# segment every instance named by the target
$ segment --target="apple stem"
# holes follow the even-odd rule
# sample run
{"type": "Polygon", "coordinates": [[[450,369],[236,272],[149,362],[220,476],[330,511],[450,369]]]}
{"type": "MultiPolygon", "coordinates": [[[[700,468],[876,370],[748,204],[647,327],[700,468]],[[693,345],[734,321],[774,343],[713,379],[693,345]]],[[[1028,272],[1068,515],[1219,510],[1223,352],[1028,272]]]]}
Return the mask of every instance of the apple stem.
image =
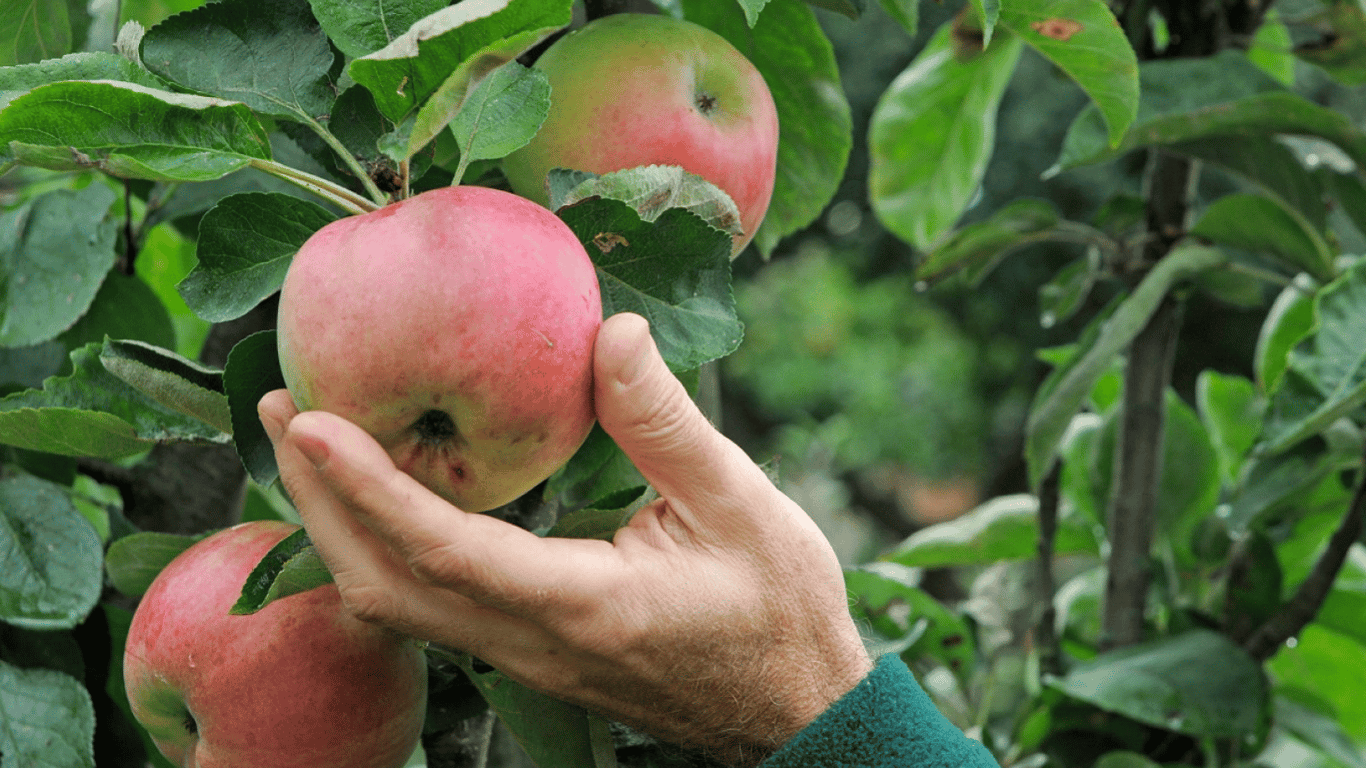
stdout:
{"type": "Polygon", "coordinates": [[[363,214],[379,209],[384,204],[374,202],[334,183],[280,163],[268,160],[252,159],[251,166],[294,184],[331,203],[353,214],[363,214]]]}

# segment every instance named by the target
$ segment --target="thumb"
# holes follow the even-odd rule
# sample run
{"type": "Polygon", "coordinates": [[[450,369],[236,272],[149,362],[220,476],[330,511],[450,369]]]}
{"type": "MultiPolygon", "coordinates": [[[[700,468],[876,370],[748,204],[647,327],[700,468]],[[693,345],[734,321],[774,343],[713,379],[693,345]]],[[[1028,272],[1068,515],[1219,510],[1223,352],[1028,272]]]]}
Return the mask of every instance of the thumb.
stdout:
{"type": "Polygon", "coordinates": [[[678,379],[669,370],[652,339],[647,321],[637,314],[621,313],[605,319],[595,344],[595,401],[599,423],[664,498],[701,512],[700,503],[706,499],[729,498],[747,499],[771,483],[740,448],[720,433],[700,411],[678,379]]]}

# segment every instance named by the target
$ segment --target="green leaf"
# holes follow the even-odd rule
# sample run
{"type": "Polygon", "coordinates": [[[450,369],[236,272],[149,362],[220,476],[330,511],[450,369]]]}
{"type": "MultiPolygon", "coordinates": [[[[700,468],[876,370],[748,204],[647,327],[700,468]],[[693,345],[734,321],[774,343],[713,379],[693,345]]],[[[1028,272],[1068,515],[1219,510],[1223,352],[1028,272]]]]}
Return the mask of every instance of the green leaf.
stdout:
{"type": "Polygon", "coordinates": [[[1290,352],[1287,367],[1308,388],[1290,389],[1283,386],[1272,397],[1272,416],[1266,424],[1265,438],[1271,452],[1279,451],[1322,431],[1339,418],[1366,404],[1366,347],[1360,341],[1366,337],[1366,260],[1359,263],[1317,294],[1314,301],[1315,326],[1310,336],[1290,352]]]}
{"type": "Polygon", "coordinates": [[[1283,695],[1277,695],[1274,701],[1274,720],[1277,725],[1322,754],[1348,768],[1366,768],[1366,756],[1347,734],[1332,711],[1323,712],[1283,695]]]}
{"type": "Polygon", "coordinates": [[[1321,280],[1331,279],[1334,272],[1334,253],[1321,235],[1285,208],[1265,197],[1251,194],[1230,194],[1219,198],[1209,206],[1190,230],[1191,235],[1219,244],[1268,256],[1288,266],[1295,272],[1304,271],[1321,280]]]}
{"type": "Polygon", "coordinates": [[[95,726],[95,712],[89,693],[81,682],[64,673],[46,669],[21,669],[0,659],[0,721],[6,724],[0,731],[0,751],[6,768],[24,766],[61,766],[65,768],[95,768],[93,741],[95,726]]]}
{"type": "Polygon", "coordinates": [[[1072,78],[1090,98],[1104,119],[1111,146],[1117,145],[1137,115],[1139,107],[1139,73],[1137,57],[1119,23],[1103,0],[1023,0],[1004,4],[1000,11],[1000,25],[1016,35],[1072,78]]]}
{"type": "Polygon", "coordinates": [[[933,659],[951,670],[960,681],[971,680],[975,671],[977,651],[973,633],[962,616],[948,608],[916,585],[918,577],[913,570],[892,563],[876,562],[845,570],[844,574],[854,616],[871,627],[887,641],[910,640],[910,644],[901,651],[902,658],[910,662],[924,658],[933,659]]]}
{"type": "Polygon", "coordinates": [[[1076,259],[1061,269],[1050,281],[1039,287],[1040,325],[1044,328],[1051,328],[1075,315],[1084,305],[1099,276],[1100,259],[1090,253],[1076,259]]]}
{"type": "MultiPolygon", "coordinates": [[[[1166,59],[1145,62],[1140,68],[1139,79],[1142,95],[1137,116],[1128,136],[1118,147],[1111,144],[1104,118],[1094,104],[1082,110],[1069,128],[1057,167],[1067,168],[1111,158],[1146,143],[1141,137],[1152,136],[1158,127],[1174,132],[1183,126],[1190,135],[1169,141],[1181,141],[1218,133],[1197,131],[1238,101],[1269,93],[1284,95],[1284,87],[1248,61],[1244,55],[1235,51],[1225,51],[1210,57],[1166,59]],[[1212,111],[1216,113],[1212,118],[1206,115],[1212,111]],[[1189,125],[1181,123],[1183,116],[1189,125]]],[[[1240,131],[1245,135],[1259,135],[1260,131],[1240,131]]]]}
{"type": "MultiPolygon", "coordinates": [[[[1069,130],[1056,168],[1064,169],[1112,159],[1138,147],[1167,145],[1210,137],[1280,134],[1315,136],[1335,144],[1359,164],[1366,162],[1366,136],[1342,114],[1292,93],[1269,92],[1191,108],[1183,112],[1157,115],[1145,120],[1143,113],[1118,146],[1108,148],[1095,111],[1084,109],[1069,130]]],[[[1185,75],[1185,83],[1195,82],[1203,75],[1218,79],[1224,75],[1193,71],[1185,75]]],[[[1147,100],[1148,90],[1145,80],[1144,95],[1147,100]]],[[[1183,59],[1185,63],[1204,59],[1183,59]]]]}
{"type": "Polygon", "coordinates": [[[1307,170],[1293,151],[1272,136],[1248,135],[1198,139],[1169,145],[1170,151],[1193,157],[1254,184],[1300,222],[1300,226],[1307,230],[1311,239],[1321,240],[1326,225],[1325,186],[1314,174],[1307,170]]]}
{"type": "Polygon", "coordinates": [[[314,203],[280,193],[240,193],[223,198],[203,216],[198,226],[197,265],[177,287],[187,304],[199,317],[212,322],[223,322],[241,317],[279,289],[295,253],[316,231],[336,218],[331,213],[314,203]]]}
{"type": "Polygon", "coordinates": [[[268,486],[278,477],[278,469],[275,459],[273,447],[260,422],[256,407],[260,399],[268,392],[286,387],[280,368],[276,345],[276,335],[274,330],[255,333],[235,345],[229,354],[224,373],[224,384],[229,400],[233,425],[232,438],[237,451],[250,475],[259,485],[268,486]]]}
{"type": "Polygon", "coordinates": [[[31,476],[17,475],[0,481],[0,598],[0,621],[28,629],[47,630],[72,628],[84,620],[98,600],[102,583],[102,543],[96,530],[77,510],[65,488],[31,476]]]}
{"type": "Polygon", "coordinates": [[[1309,493],[1334,470],[1337,460],[1318,445],[1306,442],[1279,453],[1257,457],[1244,468],[1239,484],[1230,496],[1227,522],[1236,533],[1286,516],[1296,518],[1308,511],[1303,504],[1305,495],[1309,493]]]}
{"type": "Polygon", "coordinates": [[[637,503],[646,492],[646,486],[638,486],[561,516],[545,535],[549,537],[568,538],[590,538],[610,541],[619,529],[627,524],[639,508],[637,503]]]}
{"type": "Polygon", "coordinates": [[[997,108],[1015,68],[1021,46],[1018,36],[1001,34],[986,51],[964,61],[954,55],[951,22],[945,23],[907,69],[900,74],[879,98],[869,130],[870,169],[869,173],[870,201],[879,220],[898,237],[923,250],[929,250],[953,225],[976,194],[993,151],[997,108]]]}
{"type": "Polygon", "coordinates": [[[432,136],[455,114],[472,79],[515,57],[537,40],[570,23],[570,1],[538,2],[534,0],[480,0],[446,7],[416,22],[384,48],[353,61],[347,69],[353,78],[371,91],[381,112],[396,123],[401,123],[443,88],[447,93],[439,99],[443,119],[429,115],[427,132],[432,136]]]}
{"type": "Polygon", "coordinates": [[[358,58],[385,47],[419,20],[448,6],[447,0],[310,0],[313,12],[328,38],[348,57],[358,58]]]}
{"type": "Polygon", "coordinates": [[[1049,681],[1049,685],[1072,697],[1153,726],[1198,737],[1241,738],[1262,728],[1268,694],[1266,677],[1257,663],[1227,637],[1208,630],[1196,630],[1163,639],[1104,653],[1090,661],[1079,664],[1066,675],[1049,681]]]}
{"type": "Polygon", "coordinates": [[[1224,479],[1230,483],[1235,481],[1246,457],[1257,439],[1265,405],[1253,382],[1238,375],[1221,373],[1212,369],[1206,369],[1199,374],[1196,384],[1196,392],[1199,414],[1218,456],[1224,479]]]}
{"type": "Polygon", "coordinates": [[[0,68],[0,110],[9,104],[12,100],[34,88],[51,83],[72,80],[105,80],[124,81],[154,88],[165,88],[166,84],[134,62],[116,54],[102,51],[67,54],[59,58],[28,64],[0,68]]]}
{"type": "MultiPolygon", "coordinates": [[[[545,39],[559,27],[553,25],[524,30],[485,46],[471,55],[450,73],[416,114],[402,151],[401,157],[412,156],[434,139],[460,112],[470,91],[493,72],[509,64],[545,39]]],[[[544,19],[546,23],[567,23],[569,17],[567,8],[563,17],[544,19]]],[[[540,114],[537,125],[544,121],[545,114],[540,114]]]]}
{"type": "Polygon", "coordinates": [[[1292,52],[1293,42],[1289,28],[1279,18],[1279,14],[1274,7],[1266,12],[1247,52],[1248,59],[1279,82],[1288,87],[1293,87],[1295,80],[1295,57],[1292,52]]]}
{"type": "Polygon", "coordinates": [[[114,246],[117,223],[108,213],[117,196],[110,187],[96,183],[77,191],[56,189],[8,211],[0,211],[0,275],[3,279],[3,319],[0,323],[0,346],[25,346],[49,340],[73,325],[90,306],[115,259],[114,246]]]}
{"type": "Polygon", "coordinates": [[[1360,743],[1366,736],[1366,698],[1359,694],[1366,686],[1366,666],[1359,663],[1366,649],[1362,643],[1312,622],[1299,634],[1295,645],[1282,647],[1268,663],[1268,671],[1276,681],[1279,690],[1292,689],[1312,692],[1316,698],[1326,701],[1336,711],[1337,721],[1352,741],[1360,743]]]}
{"type": "Polygon", "coordinates": [[[515,62],[508,62],[482,79],[467,96],[450,126],[461,152],[460,167],[455,174],[460,177],[470,161],[500,158],[526,145],[534,136],[548,115],[550,107],[550,85],[548,77],[543,71],[526,68],[515,62]]]}
{"type": "Polygon", "coordinates": [[[1162,766],[1141,753],[1129,751],[1114,751],[1105,754],[1094,764],[1093,768],[1162,768],[1162,766]]]}
{"type": "MultiPolygon", "coordinates": [[[[595,424],[585,441],[570,460],[547,481],[545,496],[557,500],[561,508],[572,511],[588,508],[610,512],[595,518],[605,518],[610,523],[614,514],[616,523],[612,530],[621,525],[624,509],[636,499],[621,503],[606,503],[608,499],[633,489],[642,491],[648,484],[630,460],[615,442],[599,425],[595,424]]],[[[577,523],[562,517],[548,535],[566,536],[565,529],[572,524],[575,530],[586,530],[577,523]]],[[[603,526],[595,524],[590,529],[595,532],[603,532],[603,526]]]]}
{"type": "Polygon", "coordinates": [[[304,529],[299,528],[272,547],[262,558],[248,576],[239,598],[229,612],[236,615],[248,615],[260,610],[273,601],[318,587],[333,583],[333,579],[304,529]]]}
{"type": "Polygon", "coordinates": [[[1093,344],[1073,357],[1071,363],[1055,371],[1038,391],[1027,421],[1026,454],[1031,485],[1037,486],[1048,469],[1066,428],[1096,382],[1108,369],[1115,357],[1120,354],[1145,326],[1164,298],[1179,283],[1226,261],[1227,257],[1217,250],[1193,245],[1181,245],[1174,249],[1152,269],[1130,296],[1125,299],[1105,322],[1093,344]]]}
{"type": "Polygon", "coordinates": [[[880,0],[881,5],[888,14],[905,30],[908,35],[914,36],[918,33],[919,11],[919,0],[880,0]]]}
{"type": "Polygon", "coordinates": [[[7,4],[0,16],[0,65],[22,64],[57,57],[70,52],[72,44],[72,27],[66,3],[49,0],[16,0],[7,4]]]}
{"type": "Polygon", "coordinates": [[[208,368],[168,350],[130,340],[107,340],[99,360],[105,369],[160,404],[200,420],[225,433],[231,433],[232,427],[227,397],[224,392],[222,372],[208,368]]]}
{"type": "Polygon", "coordinates": [[[763,9],[768,5],[769,0],[734,0],[743,11],[747,24],[752,28],[755,26],[763,9]]]}
{"type": "Polygon", "coordinates": [[[973,269],[975,275],[983,273],[1013,250],[1044,239],[1055,230],[1060,220],[1056,207],[1049,201],[1025,198],[1011,202],[992,214],[989,219],[968,225],[954,232],[938,244],[917,267],[917,278],[933,279],[957,269],[973,269]]]}
{"type": "Polygon", "coordinates": [[[684,0],[685,18],[707,27],[725,37],[758,68],[773,96],[779,118],[780,133],[774,193],[767,214],[753,241],[761,254],[770,255],[781,239],[806,227],[819,216],[833,197],[843,177],[852,143],[852,116],[841,85],[832,45],[820,27],[813,10],[799,0],[771,0],[752,29],[734,4],[709,0],[684,0]]]}
{"type": "Polygon", "coordinates": [[[1267,393],[1276,391],[1288,361],[1290,350],[1310,332],[1314,323],[1313,304],[1315,289],[1308,279],[1296,279],[1292,284],[1281,291],[1268,312],[1259,333],[1254,355],[1256,378],[1263,392],[1267,393]]]}
{"type": "Polygon", "coordinates": [[[41,388],[43,380],[58,373],[67,359],[66,349],[59,342],[49,342],[44,344],[17,348],[0,348],[0,391],[11,392],[16,389],[41,388]]]}
{"type": "Polygon", "coordinates": [[[148,30],[141,40],[140,53],[144,65],[153,73],[196,92],[241,102],[257,113],[297,121],[319,120],[329,113],[335,97],[331,75],[336,57],[306,0],[222,0],[173,16],[148,30]]]}
{"type": "Polygon", "coordinates": [[[1366,84],[1366,13],[1356,2],[1327,2],[1328,7],[1316,22],[1321,26],[1326,20],[1329,30],[1322,41],[1310,42],[1295,47],[1294,52],[1300,59],[1318,66],[1339,82],[1351,86],[1366,84]]]}
{"type": "Polygon", "coordinates": [[[246,106],[210,98],[167,92],[127,83],[99,82],[62,82],[37,88],[14,100],[0,115],[0,162],[9,157],[25,164],[56,170],[96,169],[118,177],[172,181],[208,181],[246,167],[252,159],[269,159],[271,155],[267,133],[246,106]]]}
{"type": "Polygon", "coordinates": [[[992,39],[996,25],[1000,19],[1001,4],[1000,0],[971,0],[970,6],[977,22],[980,26],[982,37],[982,46],[985,47],[989,45],[992,39]]]}
{"type": "Polygon", "coordinates": [[[130,339],[170,348],[176,345],[176,331],[167,309],[153,289],[135,275],[126,275],[115,269],[106,274],[98,292],[85,314],[72,326],[57,337],[58,341],[70,350],[94,342],[103,341],[106,337],[130,339]]]}
{"type": "MultiPolygon", "coordinates": [[[[919,567],[938,567],[958,565],[982,565],[1004,560],[1032,558],[1036,556],[1039,531],[1037,498],[1027,493],[993,498],[958,518],[926,527],[912,534],[883,558],[906,566],[919,567]]],[[[1097,543],[1090,524],[1082,520],[1064,519],[1059,521],[1054,547],[1057,554],[1097,553],[1097,543]]]]}
{"type": "Polygon", "coordinates": [[[734,236],[742,233],[739,210],[732,199],[722,190],[699,176],[689,173],[679,166],[650,165],[600,175],[578,171],[552,170],[548,178],[550,190],[550,207],[555,210],[593,198],[603,197],[628,203],[646,222],[653,222],[666,210],[677,208],[688,210],[713,227],[734,236]]]}
{"type": "Polygon", "coordinates": [[[663,358],[675,372],[694,369],[706,362],[729,354],[738,346],[742,335],[730,283],[730,237],[707,224],[691,212],[676,208],[666,210],[651,224],[624,202],[599,197],[562,208],[557,213],[585,245],[598,270],[604,317],[628,310],[646,317],[663,358]]]}
{"type": "Polygon", "coordinates": [[[823,8],[841,14],[852,20],[857,21],[866,10],[866,0],[806,0],[806,2],[814,7],[823,8]]]}
{"type": "Polygon", "coordinates": [[[129,597],[139,597],[144,594],[159,573],[182,552],[207,535],[184,535],[158,532],[142,531],[117,539],[110,544],[105,556],[105,570],[113,586],[121,593],[129,597]]]}
{"type": "Polygon", "coordinates": [[[457,660],[461,667],[520,746],[538,768],[591,768],[604,765],[595,750],[593,716],[581,708],[555,699],[513,681],[497,670],[489,670],[486,665],[479,666],[486,671],[476,671],[474,659],[467,654],[461,654],[457,660]]]}
{"type": "Polygon", "coordinates": [[[0,442],[32,450],[63,455],[116,459],[132,456],[147,450],[158,442],[189,440],[223,443],[230,437],[202,421],[161,405],[107,371],[100,362],[101,345],[91,344],[70,353],[74,369],[70,376],[47,379],[42,390],[29,390],[12,394],[0,400],[0,442]]]}

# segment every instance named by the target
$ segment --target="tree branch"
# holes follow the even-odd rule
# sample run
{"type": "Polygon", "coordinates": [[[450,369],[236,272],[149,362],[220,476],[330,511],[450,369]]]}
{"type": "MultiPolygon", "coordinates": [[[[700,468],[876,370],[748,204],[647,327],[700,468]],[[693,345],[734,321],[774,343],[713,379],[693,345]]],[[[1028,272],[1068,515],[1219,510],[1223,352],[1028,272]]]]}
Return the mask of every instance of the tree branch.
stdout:
{"type": "Polygon", "coordinates": [[[1243,647],[1255,660],[1262,661],[1268,659],[1289,639],[1296,636],[1317,614],[1330,592],[1352,546],[1361,536],[1366,518],[1366,454],[1364,457],[1353,498],[1340,524],[1308,576],[1296,591],[1293,597],[1281,605],[1273,615],[1247,639],[1243,647]]]}
{"type": "MultiPolygon", "coordinates": [[[[1170,383],[1182,312],[1181,301],[1169,296],[1164,300],[1142,332],[1131,343],[1125,372],[1124,389],[1107,522],[1110,546],[1104,609],[1102,615],[1102,648],[1112,648],[1137,643],[1143,639],[1152,542],[1155,532],[1156,506],[1162,471],[1166,392],[1170,383]]],[[[1136,278],[1163,257],[1185,232],[1190,192],[1195,173],[1192,161],[1153,149],[1147,180],[1147,227],[1149,235],[1139,264],[1130,265],[1136,278]]]]}
{"type": "Polygon", "coordinates": [[[1035,639],[1040,661],[1040,671],[1045,674],[1057,675],[1062,673],[1061,652],[1055,630],[1056,612],[1054,605],[1054,595],[1056,588],[1053,571],[1060,493],[1060,479],[1061,461],[1054,461],[1052,467],[1042,480],[1039,491],[1038,583],[1038,601],[1043,607],[1035,632],[1035,639]]]}

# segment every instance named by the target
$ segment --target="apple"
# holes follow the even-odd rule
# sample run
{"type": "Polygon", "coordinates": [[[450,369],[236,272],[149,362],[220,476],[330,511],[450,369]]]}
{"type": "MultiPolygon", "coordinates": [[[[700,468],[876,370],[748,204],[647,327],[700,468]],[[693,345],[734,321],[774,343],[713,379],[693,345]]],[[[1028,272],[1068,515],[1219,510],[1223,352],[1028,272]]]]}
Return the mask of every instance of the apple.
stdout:
{"type": "Polygon", "coordinates": [[[614,14],[597,19],[555,41],[533,65],[549,77],[552,104],[547,118],[531,142],[503,159],[503,168],[513,191],[547,206],[547,173],[557,167],[601,174],[643,165],[674,165],[705,179],[729,194],[740,211],[742,233],[733,239],[733,254],[738,254],[753,237],[768,208],[774,187],[779,129],[777,111],[765,81],[753,64],[723,37],[699,25],[667,16],[644,14],[614,14]]]}
{"type": "Polygon", "coordinates": [[[135,610],[122,665],[133,714],[145,726],[162,753],[176,765],[202,768],[394,768],[404,765],[419,741],[426,712],[427,677],[424,654],[414,640],[357,619],[344,607],[334,584],[278,599],[252,615],[229,615],[245,580],[262,556],[299,526],[277,521],[255,521],[218,531],[183,551],[157,576],[135,610]]]}
{"type": "Polygon", "coordinates": [[[339,219],[316,232],[295,255],[281,290],[278,313],[278,353],[286,385],[300,410],[318,409],[341,415],[372,434],[405,472],[466,512],[484,512],[516,499],[562,466],[585,440],[595,420],[592,399],[592,353],[603,313],[595,267],[573,232],[548,210],[507,191],[461,186],[428,191],[370,213],[339,219]]]}

